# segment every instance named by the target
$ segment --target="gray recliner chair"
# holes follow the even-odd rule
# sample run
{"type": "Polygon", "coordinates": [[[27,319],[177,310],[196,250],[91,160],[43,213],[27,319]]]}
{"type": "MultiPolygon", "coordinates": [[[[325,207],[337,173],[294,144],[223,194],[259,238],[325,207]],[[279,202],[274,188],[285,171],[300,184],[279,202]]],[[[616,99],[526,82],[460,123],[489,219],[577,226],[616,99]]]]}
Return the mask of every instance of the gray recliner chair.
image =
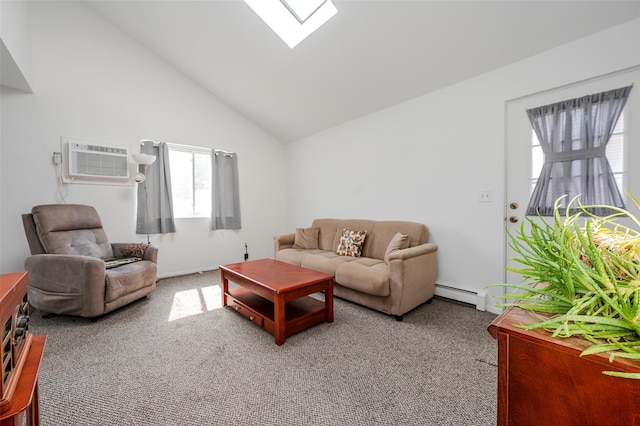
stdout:
{"type": "Polygon", "coordinates": [[[28,273],[28,298],[31,306],[44,312],[94,318],[126,305],[151,293],[156,288],[158,248],[153,245],[134,243],[109,243],[97,212],[92,206],[57,204],[35,206],[31,213],[22,215],[24,228],[32,255],[25,260],[25,269],[28,273]]]}

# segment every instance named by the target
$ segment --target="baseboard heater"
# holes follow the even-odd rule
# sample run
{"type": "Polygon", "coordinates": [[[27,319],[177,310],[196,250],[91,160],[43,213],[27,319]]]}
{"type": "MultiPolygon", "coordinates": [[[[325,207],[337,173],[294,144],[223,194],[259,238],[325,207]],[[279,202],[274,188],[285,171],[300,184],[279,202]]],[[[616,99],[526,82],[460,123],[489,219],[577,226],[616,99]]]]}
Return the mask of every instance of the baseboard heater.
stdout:
{"type": "Polygon", "coordinates": [[[435,295],[473,305],[479,310],[484,311],[486,310],[486,300],[487,294],[485,291],[471,290],[440,284],[436,284],[435,295]]]}

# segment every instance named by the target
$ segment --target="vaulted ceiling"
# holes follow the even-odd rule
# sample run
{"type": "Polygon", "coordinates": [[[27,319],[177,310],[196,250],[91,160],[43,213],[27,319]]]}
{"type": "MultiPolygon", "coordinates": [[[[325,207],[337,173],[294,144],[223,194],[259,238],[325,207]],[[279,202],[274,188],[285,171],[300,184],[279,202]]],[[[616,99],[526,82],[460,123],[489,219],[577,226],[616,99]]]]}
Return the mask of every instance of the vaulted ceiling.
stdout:
{"type": "Polygon", "coordinates": [[[260,127],[285,143],[297,140],[353,119],[467,79],[630,20],[640,17],[640,1],[518,1],[430,1],[426,0],[400,1],[333,0],[339,12],[327,23],[292,50],[241,0],[110,1],[86,0],[85,4],[260,127]]]}

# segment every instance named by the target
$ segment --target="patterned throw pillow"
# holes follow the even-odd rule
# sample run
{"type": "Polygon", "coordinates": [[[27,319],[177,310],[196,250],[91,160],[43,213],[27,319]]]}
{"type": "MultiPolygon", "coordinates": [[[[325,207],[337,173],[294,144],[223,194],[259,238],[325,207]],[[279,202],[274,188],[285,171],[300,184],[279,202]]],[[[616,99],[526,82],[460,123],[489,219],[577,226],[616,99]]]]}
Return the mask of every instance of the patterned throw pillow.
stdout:
{"type": "Polygon", "coordinates": [[[126,244],[123,250],[123,257],[128,258],[144,258],[145,251],[149,246],[149,244],[141,243],[129,243],[131,244],[126,244]]]}
{"type": "Polygon", "coordinates": [[[368,231],[355,231],[343,229],[338,247],[337,246],[336,254],[344,256],[360,257],[362,252],[362,248],[367,232],[368,231]]]}

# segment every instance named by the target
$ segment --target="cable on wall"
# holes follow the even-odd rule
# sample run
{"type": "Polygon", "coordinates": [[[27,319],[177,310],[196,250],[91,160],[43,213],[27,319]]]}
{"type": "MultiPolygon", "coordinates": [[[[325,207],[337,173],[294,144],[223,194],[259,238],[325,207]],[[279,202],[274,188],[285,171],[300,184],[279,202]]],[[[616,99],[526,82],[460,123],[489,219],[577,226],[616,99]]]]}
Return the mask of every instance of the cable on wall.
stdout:
{"type": "Polygon", "coordinates": [[[60,152],[53,152],[53,162],[55,170],[56,175],[57,187],[57,199],[62,203],[67,205],[66,198],[68,194],[68,184],[64,182],[63,178],[62,163],[62,156],[60,152]]]}

